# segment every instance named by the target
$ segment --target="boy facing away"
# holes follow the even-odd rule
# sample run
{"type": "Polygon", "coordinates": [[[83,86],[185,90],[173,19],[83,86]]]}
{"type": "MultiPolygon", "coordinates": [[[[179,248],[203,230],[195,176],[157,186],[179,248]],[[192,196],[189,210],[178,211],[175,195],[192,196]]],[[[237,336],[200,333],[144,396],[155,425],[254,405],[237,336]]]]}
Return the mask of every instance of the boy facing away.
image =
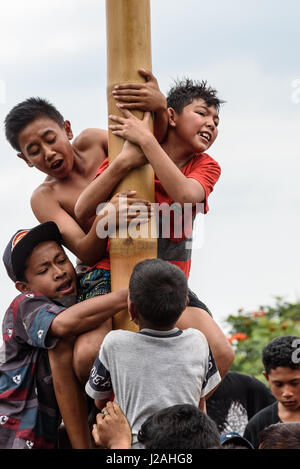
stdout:
{"type": "MultiPolygon", "coordinates": [[[[77,277],[73,266],[63,250],[61,235],[56,224],[52,222],[47,222],[29,230],[20,230],[12,238],[6,248],[3,259],[8,274],[21,294],[17,296],[6,311],[2,325],[3,335],[3,345],[0,351],[0,447],[19,449],[51,449],[57,446],[59,424],[62,417],[73,448],[91,448],[91,443],[85,393],[76,373],[78,366],[73,350],[75,338],[82,333],[98,328],[111,316],[125,307],[127,303],[128,289],[89,299],[76,304],[77,286],[77,277]]],[[[90,370],[85,370],[78,375],[86,374],[90,370]]]]}
{"type": "Polygon", "coordinates": [[[190,404],[204,408],[205,398],[219,383],[221,379],[205,337],[199,330],[192,329],[182,330],[176,327],[176,323],[186,306],[188,295],[187,281],[185,275],[178,267],[159,259],[150,259],[138,263],[133,270],[129,285],[128,307],[131,318],[139,327],[139,333],[119,330],[109,332],[103,342],[86,386],[86,391],[90,397],[94,398],[97,408],[102,409],[113,392],[116,401],[126,416],[132,431],[133,448],[141,447],[137,440],[137,434],[143,422],[155,412],[175,404],[190,404]]]}
{"type": "Polygon", "coordinates": [[[269,426],[277,423],[300,422],[300,338],[288,336],[274,338],[262,351],[262,359],[265,370],[263,373],[276,400],[276,402],[257,413],[248,423],[245,430],[244,435],[254,446],[255,448],[259,448],[259,435],[260,431],[269,426]]]}

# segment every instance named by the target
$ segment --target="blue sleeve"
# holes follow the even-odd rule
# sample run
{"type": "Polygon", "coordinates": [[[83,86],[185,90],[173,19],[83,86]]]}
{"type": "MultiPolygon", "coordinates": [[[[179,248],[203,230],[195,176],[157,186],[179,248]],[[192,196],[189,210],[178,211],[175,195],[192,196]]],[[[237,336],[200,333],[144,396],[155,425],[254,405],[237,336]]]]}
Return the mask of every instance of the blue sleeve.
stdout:
{"type": "Polygon", "coordinates": [[[92,369],[90,373],[89,379],[85,387],[86,393],[92,398],[98,400],[107,399],[111,396],[112,392],[112,386],[110,374],[103,364],[100,360],[98,355],[95,361],[92,369]]]}
{"type": "Polygon", "coordinates": [[[15,323],[15,333],[23,341],[34,347],[48,349],[54,347],[59,339],[56,337],[47,335],[53,321],[57,314],[58,314],[67,308],[58,305],[40,294],[34,293],[23,294],[19,302],[15,323]]]}

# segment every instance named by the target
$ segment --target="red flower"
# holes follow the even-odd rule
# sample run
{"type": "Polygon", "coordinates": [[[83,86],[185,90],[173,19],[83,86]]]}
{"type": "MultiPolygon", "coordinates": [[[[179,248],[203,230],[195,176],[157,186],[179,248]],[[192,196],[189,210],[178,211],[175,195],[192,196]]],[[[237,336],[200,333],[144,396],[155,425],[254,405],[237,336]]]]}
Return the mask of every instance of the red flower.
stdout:
{"type": "Polygon", "coordinates": [[[255,312],[253,313],[253,317],[261,317],[265,316],[265,312],[262,310],[263,311],[255,312]]]}
{"type": "Polygon", "coordinates": [[[236,333],[231,336],[231,340],[243,341],[247,339],[247,335],[244,333],[239,332],[241,333],[236,333]]]}

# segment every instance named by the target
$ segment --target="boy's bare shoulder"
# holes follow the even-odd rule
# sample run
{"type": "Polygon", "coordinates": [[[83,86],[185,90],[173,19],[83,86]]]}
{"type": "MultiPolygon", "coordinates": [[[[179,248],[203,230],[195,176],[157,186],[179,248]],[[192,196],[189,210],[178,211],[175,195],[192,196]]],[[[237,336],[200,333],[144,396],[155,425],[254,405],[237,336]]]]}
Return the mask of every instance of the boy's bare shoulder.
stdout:
{"type": "Polygon", "coordinates": [[[67,227],[70,222],[73,213],[74,197],[70,191],[64,191],[62,187],[57,182],[46,179],[43,183],[38,186],[32,193],[30,201],[31,208],[35,216],[41,224],[42,223],[51,220],[56,222],[61,231],[67,227]]]}
{"type": "Polygon", "coordinates": [[[79,152],[85,152],[91,149],[99,148],[107,153],[108,143],[108,133],[105,129],[89,128],[82,131],[74,140],[72,145],[74,149],[75,149],[79,152]]]}
{"type": "Polygon", "coordinates": [[[31,196],[30,202],[32,207],[32,208],[38,206],[43,203],[47,200],[53,199],[54,195],[54,186],[53,182],[52,182],[46,178],[45,181],[38,186],[36,187],[31,196]]]}

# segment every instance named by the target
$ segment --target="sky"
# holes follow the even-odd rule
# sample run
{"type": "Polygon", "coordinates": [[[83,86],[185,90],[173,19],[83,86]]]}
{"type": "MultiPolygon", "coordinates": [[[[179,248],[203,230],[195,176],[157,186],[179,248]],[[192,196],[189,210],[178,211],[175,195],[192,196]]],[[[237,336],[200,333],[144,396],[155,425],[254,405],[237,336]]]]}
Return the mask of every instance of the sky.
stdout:
{"type": "MultiPolygon", "coordinates": [[[[298,52],[300,5],[299,0],[285,0],[284,5],[278,0],[216,0],[209,2],[198,0],[151,0],[152,68],[162,92],[166,93],[176,79],[186,77],[198,80],[204,79],[218,90],[218,96],[226,101],[220,111],[219,137],[208,152],[221,165],[222,175],[209,199],[210,212],[196,222],[195,233],[196,241],[204,231],[204,243],[193,250],[190,286],[204,303],[208,305],[218,323],[223,327],[226,317],[241,308],[254,311],[261,305],[274,303],[276,296],[281,296],[292,302],[299,300],[300,256],[299,242],[300,238],[299,208],[300,186],[298,181],[300,170],[300,65],[298,52]]],[[[11,236],[19,229],[33,227],[38,223],[30,209],[30,196],[35,188],[45,177],[35,169],[29,169],[5,140],[3,120],[13,106],[32,95],[49,99],[72,124],[75,135],[87,127],[107,128],[106,79],[106,32],[104,0],[26,0],[11,0],[2,4],[0,20],[0,143],[1,165],[0,203],[1,213],[0,251],[3,252],[11,236]]],[[[0,268],[0,319],[17,293],[2,264],[0,268]]]]}

